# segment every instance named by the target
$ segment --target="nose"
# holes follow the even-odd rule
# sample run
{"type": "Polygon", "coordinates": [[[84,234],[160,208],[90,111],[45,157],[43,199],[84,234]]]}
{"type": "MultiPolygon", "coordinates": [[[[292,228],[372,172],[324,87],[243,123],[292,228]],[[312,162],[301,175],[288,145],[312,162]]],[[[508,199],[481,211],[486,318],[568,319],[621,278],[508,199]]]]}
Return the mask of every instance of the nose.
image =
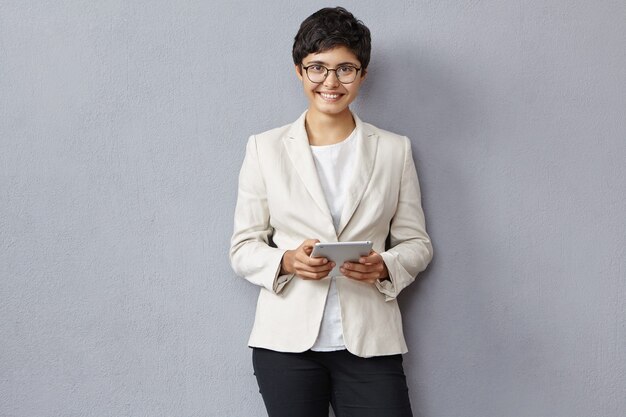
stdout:
{"type": "Polygon", "coordinates": [[[334,87],[338,86],[340,83],[337,77],[336,71],[334,70],[329,70],[325,80],[324,81],[324,86],[328,86],[329,87],[333,86],[334,87]]]}

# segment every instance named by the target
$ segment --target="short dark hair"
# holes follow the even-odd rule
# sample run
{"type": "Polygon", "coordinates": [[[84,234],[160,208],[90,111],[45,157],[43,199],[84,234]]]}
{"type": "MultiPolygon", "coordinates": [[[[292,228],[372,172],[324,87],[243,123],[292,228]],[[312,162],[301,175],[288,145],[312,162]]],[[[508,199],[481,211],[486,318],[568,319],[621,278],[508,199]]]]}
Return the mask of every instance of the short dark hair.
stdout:
{"type": "Polygon", "coordinates": [[[356,55],[363,69],[366,69],[370,61],[371,45],[370,31],[364,24],[344,8],[340,7],[324,8],[314,13],[303,21],[295,37],[292,52],[294,63],[299,66],[305,57],[312,53],[324,52],[339,46],[345,46],[356,55]]]}

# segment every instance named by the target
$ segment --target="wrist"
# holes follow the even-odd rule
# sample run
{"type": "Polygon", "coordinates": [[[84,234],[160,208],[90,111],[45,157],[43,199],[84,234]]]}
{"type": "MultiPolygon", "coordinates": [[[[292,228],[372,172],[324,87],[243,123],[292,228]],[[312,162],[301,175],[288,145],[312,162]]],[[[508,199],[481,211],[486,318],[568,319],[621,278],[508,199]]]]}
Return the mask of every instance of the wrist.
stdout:
{"type": "Polygon", "coordinates": [[[289,250],[285,251],[281,260],[281,268],[280,273],[281,275],[290,274],[292,273],[291,266],[293,263],[291,258],[292,258],[293,251],[292,250],[289,250]]]}
{"type": "Polygon", "coordinates": [[[380,274],[379,280],[381,281],[390,280],[389,275],[389,273],[385,263],[384,264],[384,260],[382,263],[383,269],[380,274]]]}

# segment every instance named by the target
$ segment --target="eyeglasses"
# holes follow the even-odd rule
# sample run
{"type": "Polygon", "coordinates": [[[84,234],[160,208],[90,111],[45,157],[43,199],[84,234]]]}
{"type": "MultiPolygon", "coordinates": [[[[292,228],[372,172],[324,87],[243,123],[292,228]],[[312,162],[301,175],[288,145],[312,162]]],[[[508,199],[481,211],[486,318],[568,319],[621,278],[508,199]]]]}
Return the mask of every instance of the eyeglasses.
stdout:
{"type": "Polygon", "coordinates": [[[334,69],[330,69],[320,64],[313,64],[308,66],[302,66],[311,82],[316,83],[320,83],[324,82],[330,72],[334,71],[339,82],[343,84],[349,84],[355,81],[358,73],[361,69],[351,65],[342,65],[334,69]]]}

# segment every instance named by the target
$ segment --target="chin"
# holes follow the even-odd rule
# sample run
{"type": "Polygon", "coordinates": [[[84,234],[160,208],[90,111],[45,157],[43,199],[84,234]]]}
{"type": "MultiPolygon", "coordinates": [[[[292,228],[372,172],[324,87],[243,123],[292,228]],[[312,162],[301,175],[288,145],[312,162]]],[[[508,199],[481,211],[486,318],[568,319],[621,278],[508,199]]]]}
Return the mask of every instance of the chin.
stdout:
{"type": "Polygon", "coordinates": [[[349,111],[349,106],[344,104],[341,105],[324,103],[317,103],[313,106],[317,112],[330,115],[336,115],[341,114],[346,111],[349,111]]]}

